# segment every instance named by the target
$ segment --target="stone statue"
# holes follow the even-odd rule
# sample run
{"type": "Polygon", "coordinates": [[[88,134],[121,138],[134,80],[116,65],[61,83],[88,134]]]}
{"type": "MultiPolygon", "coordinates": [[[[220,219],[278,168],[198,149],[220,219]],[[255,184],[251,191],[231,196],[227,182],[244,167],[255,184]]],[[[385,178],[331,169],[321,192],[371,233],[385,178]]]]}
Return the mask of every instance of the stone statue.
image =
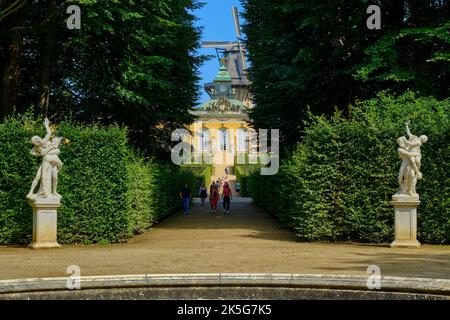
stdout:
{"type": "Polygon", "coordinates": [[[399,155],[402,160],[402,164],[401,164],[398,177],[399,187],[399,191],[393,196],[393,200],[408,199],[413,199],[418,200],[419,196],[416,191],[416,182],[422,178],[422,173],[420,172],[421,162],[421,146],[429,140],[424,134],[419,137],[411,134],[409,127],[410,121],[404,124],[406,125],[406,132],[408,136],[408,140],[404,135],[396,140],[399,146],[397,150],[399,155]]]}
{"type": "Polygon", "coordinates": [[[28,199],[45,198],[60,198],[61,196],[56,192],[58,180],[58,173],[63,164],[59,158],[60,151],[59,146],[63,138],[61,137],[52,137],[52,134],[47,117],[44,121],[44,125],[46,130],[46,134],[44,138],[40,138],[38,135],[31,138],[31,143],[33,144],[33,148],[30,153],[34,156],[39,157],[43,157],[42,163],[39,167],[34,180],[33,180],[31,188],[27,196],[28,199]],[[34,195],[34,191],[40,181],[38,192],[34,195]]]}

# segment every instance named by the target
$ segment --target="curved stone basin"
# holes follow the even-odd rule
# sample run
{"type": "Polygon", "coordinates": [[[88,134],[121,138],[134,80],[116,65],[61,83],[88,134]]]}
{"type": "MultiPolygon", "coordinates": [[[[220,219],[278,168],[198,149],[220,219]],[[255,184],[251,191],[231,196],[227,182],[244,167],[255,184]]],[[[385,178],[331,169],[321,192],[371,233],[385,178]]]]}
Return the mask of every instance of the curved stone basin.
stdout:
{"type": "Polygon", "coordinates": [[[71,279],[67,277],[55,278],[0,280],[0,299],[297,299],[430,299],[439,299],[450,300],[450,280],[444,279],[411,278],[395,277],[380,277],[380,289],[372,290],[368,288],[368,277],[364,276],[293,274],[142,274],[144,275],[89,276],[71,279]],[[80,289],[68,289],[74,285],[74,280],[79,280],[80,289]]]}

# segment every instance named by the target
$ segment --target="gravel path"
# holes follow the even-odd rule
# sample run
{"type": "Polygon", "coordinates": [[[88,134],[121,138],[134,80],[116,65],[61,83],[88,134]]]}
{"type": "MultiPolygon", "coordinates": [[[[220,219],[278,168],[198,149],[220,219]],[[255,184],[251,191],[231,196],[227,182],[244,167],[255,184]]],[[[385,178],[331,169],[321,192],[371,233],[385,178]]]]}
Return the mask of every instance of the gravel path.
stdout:
{"type": "Polygon", "coordinates": [[[365,275],[368,265],[379,265],[383,276],[428,277],[450,279],[450,246],[436,246],[426,245],[416,249],[392,249],[384,245],[342,244],[304,243],[297,241],[293,233],[278,226],[277,221],[253,205],[249,199],[241,198],[232,200],[231,215],[212,215],[206,207],[201,207],[197,200],[190,215],[177,214],[169,218],[145,233],[135,237],[125,244],[64,246],[60,249],[34,251],[24,247],[0,246],[0,279],[68,276],[65,271],[69,265],[78,265],[81,269],[81,275],[104,275],[162,273],[216,273],[220,272],[233,273],[273,273],[356,274],[365,275]]]}

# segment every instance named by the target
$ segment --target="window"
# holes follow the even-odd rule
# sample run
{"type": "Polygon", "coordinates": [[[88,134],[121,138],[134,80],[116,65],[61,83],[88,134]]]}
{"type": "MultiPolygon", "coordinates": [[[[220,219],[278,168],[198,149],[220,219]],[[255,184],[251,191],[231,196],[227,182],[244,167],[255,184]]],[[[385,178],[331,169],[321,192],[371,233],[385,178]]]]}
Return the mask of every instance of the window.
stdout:
{"type": "Polygon", "coordinates": [[[200,136],[199,143],[199,151],[202,152],[206,152],[210,151],[210,133],[208,129],[204,128],[203,130],[202,128],[202,132],[200,136]]]}
{"type": "Polygon", "coordinates": [[[228,148],[228,130],[226,129],[220,129],[219,134],[219,147],[221,151],[226,151],[228,148]]]}
{"type": "Polygon", "coordinates": [[[247,130],[243,129],[238,129],[237,144],[237,151],[240,152],[247,152],[248,150],[248,143],[247,134],[247,130]]]}

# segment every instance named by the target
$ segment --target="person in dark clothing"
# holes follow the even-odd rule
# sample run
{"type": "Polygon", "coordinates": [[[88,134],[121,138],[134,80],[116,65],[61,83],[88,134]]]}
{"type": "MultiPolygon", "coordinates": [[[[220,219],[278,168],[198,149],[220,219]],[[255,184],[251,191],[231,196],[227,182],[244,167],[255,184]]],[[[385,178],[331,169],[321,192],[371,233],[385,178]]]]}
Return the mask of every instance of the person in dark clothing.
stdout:
{"type": "Polygon", "coordinates": [[[189,214],[189,206],[191,194],[187,184],[186,183],[182,189],[181,188],[180,195],[181,200],[182,198],[183,208],[184,214],[187,215],[189,214]]]}
{"type": "Polygon", "coordinates": [[[205,186],[206,185],[202,185],[201,189],[200,187],[199,193],[201,200],[202,206],[204,206],[206,201],[207,195],[208,197],[207,192],[207,190],[205,186]]]}

